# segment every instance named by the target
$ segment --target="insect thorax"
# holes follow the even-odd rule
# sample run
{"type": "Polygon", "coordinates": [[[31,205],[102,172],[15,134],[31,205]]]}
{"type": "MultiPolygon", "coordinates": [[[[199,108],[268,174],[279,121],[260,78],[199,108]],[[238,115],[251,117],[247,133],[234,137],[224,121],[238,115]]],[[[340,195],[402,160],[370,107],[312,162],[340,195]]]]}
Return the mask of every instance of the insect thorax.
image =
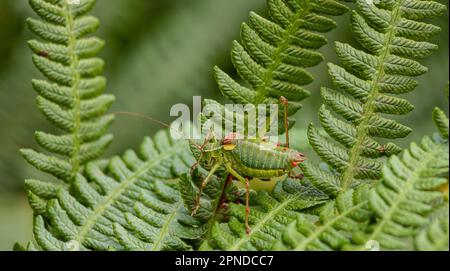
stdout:
{"type": "Polygon", "coordinates": [[[205,144],[203,144],[204,142],[198,140],[196,141],[191,140],[189,144],[192,153],[194,157],[204,169],[211,169],[212,166],[217,162],[218,158],[221,158],[221,150],[222,148],[220,143],[214,143],[210,142],[205,144]]]}

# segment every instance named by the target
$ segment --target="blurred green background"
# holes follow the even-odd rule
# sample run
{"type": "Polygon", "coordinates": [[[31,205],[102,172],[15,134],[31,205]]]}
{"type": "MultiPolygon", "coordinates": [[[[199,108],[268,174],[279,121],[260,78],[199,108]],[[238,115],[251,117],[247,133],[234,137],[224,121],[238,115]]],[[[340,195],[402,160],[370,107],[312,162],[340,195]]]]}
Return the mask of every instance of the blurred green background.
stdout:
{"type": "MultiPolygon", "coordinates": [[[[193,95],[222,100],[212,77],[212,67],[216,64],[234,75],[229,58],[231,40],[239,38],[239,24],[247,19],[250,10],[264,13],[265,0],[98,0],[93,14],[101,19],[101,29],[96,33],[108,43],[101,55],[107,62],[105,73],[108,79],[108,92],[115,94],[117,99],[111,111],[129,111],[142,113],[170,123],[169,110],[172,105],[178,103],[191,104],[193,95]]],[[[21,158],[18,149],[24,147],[38,148],[32,136],[35,130],[54,131],[35,106],[35,92],[31,89],[30,79],[41,77],[31,63],[31,53],[25,42],[32,37],[25,24],[25,18],[31,16],[35,17],[26,0],[0,0],[0,214],[0,250],[10,250],[15,241],[25,242],[32,238],[32,216],[23,188],[23,180],[30,177],[44,179],[49,177],[38,173],[21,158]]],[[[405,146],[410,142],[434,131],[430,117],[434,106],[448,107],[442,92],[448,80],[448,13],[433,22],[444,30],[433,40],[441,47],[433,56],[421,61],[429,68],[429,72],[419,78],[420,85],[413,93],[405,95],[416,107],[415,111],[402,118],[402,122],[414,128],[414,132],[398,144],[405,146]]],[[[141,119],[119,116],[113,126],[112,131],[115,136],[115,141],[105,156],[122,153],[126,148],[135,148],[144,136],[152,134],[161,127],[141,119]]],[[[324,62],[318,67],[311,69],[317,80],[307,88],[312,91],[312,96],[304,102],[304,109],[296,115],[298,120],[293,137],[296,146],[306,147],[304,130],[311,121],[317,124],[317,113],[321,104],[319,86],[331,86],[324,62]]],[[[337,19],[339,28],[328,36],[329,41],[338,40],[354,44],[348,28],[349,14],[337,19]]],[[[328,61],[337,62],[331,43],[322,49],[328,61]]]]}

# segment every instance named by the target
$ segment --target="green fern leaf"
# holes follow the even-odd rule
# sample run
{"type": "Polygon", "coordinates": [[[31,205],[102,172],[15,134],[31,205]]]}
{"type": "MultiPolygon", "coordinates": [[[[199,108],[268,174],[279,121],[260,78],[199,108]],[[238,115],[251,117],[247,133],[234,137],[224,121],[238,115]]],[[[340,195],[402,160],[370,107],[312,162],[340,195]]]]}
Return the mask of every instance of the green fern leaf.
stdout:
{"type": "Polygon", "coordinates": [[[318,187],[325,187],[330,195],[334,195],[357,184],[381,178],[382,161],[378,158],[400,153],[402,148],[389,141],[405,137],[411,132],[410,128],[381,115],[401,115],[409,113],[415,107],[405,99],[392,96],[407,93],[413,90],[419,84],[413,78],[426,72],[427,68],[411,58],[428,56],[436,49],[437,45],[425,41],[440,31],[439,27],[419,21],[422,18],[437,16],[446,10],[446,6],[432,1],[423,1],[383,0],[376,4],[363,0],[357,0],[357,10],[352,12],[351,26],[353,34],[364,50],[356,49],[348,44],[336,42],[336,51],[343,67],[329,63],[329,70],[332,80],[338,90],[323,88],[321,92],[325,105],[321,107],[319,115],[321,124],[328,136],[323,135],[318,129],[311,124],[308,133],[310,143],[319,156],[337,172],[329,173],[307,163],[303,167],[306,176],[318,187]],[[380,143],[376,138],[388,139],[387,144],[380,143]],[[331,141],[330,137],[338,143],[331,141]]]}
{"type": "Polygon", "coordinates": [[[435,108],[433,112],[433,119],[442,137],[447,138],[449,137],[449,120],[448,118],[442,110],[438,108],[435,108]]]}
{"type": "Polygon", "coordinates": [[[417,232],[414,238],[414,249],[422,251],[448,251],[449,247],[448,242],[449,233],[448,235],[448,201],[440,208],[439,207],[431,217],[431,223],[417,232]]]}
{"type": "Polygon", "coordinates": [[[229,204],[229,223],[215,223],[211,230],[211,239],[204,243],[200,249],[205,250],[217,249],[229,251],[234,250],[269,250],[273,244],[281,235],[284,229],[293,221],[297,218],[297,211],[304,210],[319,205],[328,198],[311,186],[303,186],[297,181],[288,179],[277,184],[271,194],[263,191],[253,194],[252,201],[255,206],[250,210],[249,223],[251,227],[251,234],[246,234],[244,222],[245,216],[245,206],[238,204],[229,204]]]}
{"type": "MultiPolygon", "coordinates": [[[[444,111],[439,108],[436,107],[433,112],[433,120],[441,135],[444,139],[448,139],[449,137],[449,120],[444,111]]],[[[449,86],[449,85],[447,82],[447,86],[445,92],[447,97],[447,101],[449,98],[448,92],[449,86]]]]}
{"type": "Polygon", "coordinates": [[[427,227],[419,231],[415,237],[414,244],[416,249],[422,251],[449,251],[449,223],[448,216],[440,220],[437,220],[433,222],[427,227]]]}
{"type": "Polygon", "coordinates": [[[188,170],[194,160],[185,141],[172,141],[167,131],[157,133],[154,139],[146,138],[143,143],[138,154],[130,150],[126,152],[122,158],[114,157],[109,160],[92,161],[85,167],[84,175],[78,174],[68,189],[63,186],[31,180],[26,182],[30,203],[35,212],[34,235],[39,248],[46,250],[185,250],[192,248],[187,240],[200,238],[204,231],[201,224],[187,212],[183,205],[176,183],[180,175],[188,170]]]}
{"type": "Polygon", "coordinates": [[[383,178],[374,188],[371,192],[369,201],[370,207],[376,215],[377,223],[370,229],[370,233],[363,240],[376,240],[384,249],[403,249],[408,248],[410,237],[414,235],[414,229],[427,225],[429,221],[428,217],[443,200],[443,194],[436,190],[442,185],[448,182],[448,172],[449,160],[448,145],[434,142],[429,138],[425,136],[420,145],[412,143],[410,148],[403,153],[402,158],[392,155],[387,165],[383,167],[383,178]]]}
{"type": "MultiPolygon", "coordinates": [[[[289,100],[289,116],[295,114],[301,107],[300,102],[311,94],[303,86],[313,82],[313,76],[305,69],[317,65],[323,60],[323,56],[317,50],[327,43],[326,39],[321,33],[330,32],[337,24],[327,16],[341,15],[349,9],[335,0],[309,0],[305,1],[293,0],[268,0],[267,5],[269,12],[269,18],[264,18],[253,12],[251,13],[249,21],[241,25],[241,42],[234,41],[232,46],[231,55],[232,61],[239,75],[248,85],[241,84],[237,82],[218,67],[214,67],[214,75],[220,90],[224,96],[237,104],[278,104],[282,109],[283,107],[279,100],[282,95],[289,100]]],[[[284,124],[280,124],[280,130],[284,131],[284,124]]],[[[294,120],[290,120],[292,125],[294,120]]]]}
{"type": "Polygon", "coordinates": [[[15,243],[14,247],[13,248],[14,251],[36,251],[38,250],[32,242],[30,242],[25,246],[24,246],[18,243],[15,243]]]}
{"type": "Polygon", "coordinates": [[[311,250],[340,250],[346,245],[351,243],[350,234],[363,230],[371,218],[372,214],[368,207],[368,196],[369,190],[368,186],[361,186],[354,190],[348,190],[338,195],[335,200],[329,202],[322,207],[318,217],[308,217],[304,214],[299,214],[297,220],[291,223],[286,229],[272,249],[279,250],[294,250],[298,251],[311,250]]]}
{"type": "Polygon", "coordinates": [[[67,158],[62,159],[27,149],[22,150],[22,154],[29,163],[40,170],[49,173],[66,182],[71,182],[86,163],[101,156],[113,139],[112,134],[105,134],[113,119],[113,115],[104,115],[114,100],[114,96],[102,94],[106,86],[106,80],[101,74],[104,64],[103,60],[94,56],[104,47],[104,42],[96,37],[85,36],[92,33],[99,27],[99,21],[95,17],[86,15],[95,4],[95,0],[81,0],[79,4],[71,4],[67,1],[29,0],[29,3],[41,20],[29,18],[27,22],[31,31],[41,39],[29,41],[29,45],[34,53],[33,62],[38,69],[48,80],[33,80],[32,84],[38,95],[37,101],[39,109],[51,123],[62,130],[64,134],[54,135],[38,131],[35,135],[37,143],[48,152],[67,158]]]}

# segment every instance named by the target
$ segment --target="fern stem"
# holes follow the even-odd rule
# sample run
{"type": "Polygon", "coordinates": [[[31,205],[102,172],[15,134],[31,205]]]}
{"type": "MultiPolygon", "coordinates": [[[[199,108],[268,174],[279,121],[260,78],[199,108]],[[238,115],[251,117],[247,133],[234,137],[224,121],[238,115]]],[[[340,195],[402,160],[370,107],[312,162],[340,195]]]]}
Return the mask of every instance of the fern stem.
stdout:
{"type": "Polygon", "coordinates": [[[294,34],[296,30],[300,27],[301,23],[301,18],[305,16],[309,12],[310,8],[310,4],[311,0],[306,1],[302,2],[303,8],[298,10],[295,14],[294,18],[294,22],[287,27],[285,32],[283,36],[283,41],[278,46],[273,56],[274,63],[268,67],[263,80],[264,82],[261,86],[256,89],[256,95],[255,104],[263,103],[266,97],[267,93],[267,88],[271,85],[274,78],[273,73],[282,63],[282,59],[281,55],[285,50],[289,48],[290,44],[290,36],[294,34]]]}
{"type": "Polygon", "coordinates": [[[78,173],[80,166],[80,162],[78,158],[81,144],[79,136],[79,131],[81,122],[80,113],[80,108],[81,100],[80,95],[78,90],[80,82],[81,76],[76,67],[79,65],[79,59],[74,47],[76,42],[76,38],[73,34],[74,19],[70,11],[69,3],[65,1],[64,6],[65,15],[67,23],[66,28],[70,35],[68,45],[68,53],[71,60],[71,66],[70,64],[71,73],[74,79],[73,84],[71,91],[74,97],[73,118],[74,127],[72,131],[74,149],[70,156],[70,160],[72,167],[72,174],[74,177],[78,173]]]}
{"type": "Polygon", "coordinates": [[[391,44],[395,35],[396,26],[401,18],[400,8],[405,0],[396,1],[396,5],[393,10],[393,15],[389,24],[389,28],[386,34],[387,37],[382,51],[380,55],[376,75],[372,81],[369,95],[362,114],[362,119],[357,128],[357,140],[350,150],[348,166],[342,175],[341,184],[343,192],[349,188],[350,188],[353,180],[355,167],[361,154],[363,143],[367,136],[368,131],[367,127],[370,122],[370,117],[374,114],[375,102],[379,94],[379,86],[380,81],[384,75],[385,65],[385,59],[389,56],[391,44]]]}
{"type": "Polygon", "coordinates": [[[172,211],[170,215],[163,225],[157,240],[153,243],[152,250],[153,251],[160,251],[162,247],[164,244],[164,240],[166,236],[170,230],[170,227],[173,222],[177,217],[179,210],[183,205],[182,201],[179,201],[175,208],[172,211]]]}

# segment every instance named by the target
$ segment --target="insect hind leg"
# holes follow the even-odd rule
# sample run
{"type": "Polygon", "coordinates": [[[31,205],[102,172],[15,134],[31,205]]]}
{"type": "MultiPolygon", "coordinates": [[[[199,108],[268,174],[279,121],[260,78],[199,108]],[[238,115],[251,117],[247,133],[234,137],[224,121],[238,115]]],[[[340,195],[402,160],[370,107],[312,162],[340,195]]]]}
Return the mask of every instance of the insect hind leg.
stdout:
{"type": "Polygon", "coordinates": [[[250,188],[249,179],[247,178],[245,178],[246,196],[246,204],[245,215],[245,219],[246,233],[249,234],[250,234],[251,230],[249,224],[250,207],[249,203],[250,195],[250,188]]]}
{"type": "Polygon", "coordinates": [[[245,184],[246,192],[246,200],[245,217],[245,221],[246,233],[249,235],[251,232],[251,228],[249,224],[250,208],[250,188],[249,179],[244,177],[243,177],[232,168],[230,164],[227,164],[226,167],[229,172],[236,178],[240,181],[245,184]]]}
{"type": "Polygon", "coordinates": [[[285,132],[286,140],[285,147],[289,148],[290,147],[289,130],[288,110],[288,99],[283,96],[281,96],[280,99],[281,104],[284,106],[284,120],[285,132]]]}

